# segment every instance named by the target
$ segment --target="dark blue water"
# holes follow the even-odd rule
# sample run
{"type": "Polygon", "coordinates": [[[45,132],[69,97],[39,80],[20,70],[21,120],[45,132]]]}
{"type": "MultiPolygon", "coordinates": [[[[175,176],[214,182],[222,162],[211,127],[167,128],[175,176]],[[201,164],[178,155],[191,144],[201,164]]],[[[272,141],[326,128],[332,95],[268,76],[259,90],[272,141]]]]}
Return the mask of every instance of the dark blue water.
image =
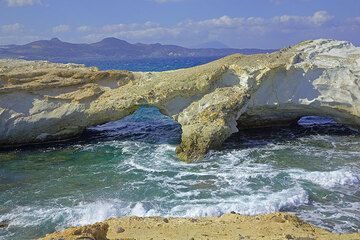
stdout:
{"type": "MultiPolygon", "coordinates": [[[[175,147],[180,142],[181,132],[180,126],[171,119],[160,114],[157,108],[141,108],[134,114],[116,122],[90,128],[78,139],[63,143],[32,147],[0,152],[0,220],[9,223],[8,228],[0,228],[0,239],[32,239],[69,226],[89,224],[112,217],[129,215],[146,216],[213,216],[233,211],[245,214],[256,214],[280,211],[289,211],[314,224],[339,232],[358,232],[360,227],[360,134],[354,130],[336,123],[329,118],[308,117],[301,120],[300,125],[289,128],[272,128],[244,131],[232,136],[224,145],[222,150],[210,152],[203,161],[187,164],[180,162],[175,156],[175,147]]],[[[180,68],[203,63],[205,59],[183,59],[179,62],[166,60],[119,62],[88,62],[87,65],[95,65],[102,69],[122,69],[151,71],[180,68]]]]}
{"type": "Polygon", "coordinates": [[[90,61],[92,60],[87,61],[77,62],[78,63],[84,64],[87,66],[95,66],[102,70],[106,70],[117,69],[133,71],[161,71],[172,70],[180,68],[187,68],[204,64],[218,59],[221,57],[198,57],[194,58],[184,58],[164,59],[160,58],[156,59],[132,60],[124,61],[126,60],[110,61],[90,61]]]}

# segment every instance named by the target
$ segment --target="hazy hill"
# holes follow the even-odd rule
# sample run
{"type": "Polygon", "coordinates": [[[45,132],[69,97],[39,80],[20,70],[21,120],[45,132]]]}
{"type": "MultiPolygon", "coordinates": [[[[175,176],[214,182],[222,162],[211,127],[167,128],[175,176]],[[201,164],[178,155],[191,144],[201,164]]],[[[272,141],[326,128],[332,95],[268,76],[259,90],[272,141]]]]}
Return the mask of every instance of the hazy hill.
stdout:
{"type": "Polygon", "coordinates": [[[155,58],[199,57],[224,56],[235,53],[250,54],[273,52],[273,50],[252,49],[212,48],[202,48],[192,49],[174,45],[163,45],[159,43],[153,44],[146,44],[138,43],[134,44],[115,38],[106,38],[99,42],[88,44],[77,44],[60,41],[57,37],[50,40],[41,40],[22,45],[8,45],[0,46],[0,58],[42,59],[47,60],[91,60],[132,59],[155,58]]]}

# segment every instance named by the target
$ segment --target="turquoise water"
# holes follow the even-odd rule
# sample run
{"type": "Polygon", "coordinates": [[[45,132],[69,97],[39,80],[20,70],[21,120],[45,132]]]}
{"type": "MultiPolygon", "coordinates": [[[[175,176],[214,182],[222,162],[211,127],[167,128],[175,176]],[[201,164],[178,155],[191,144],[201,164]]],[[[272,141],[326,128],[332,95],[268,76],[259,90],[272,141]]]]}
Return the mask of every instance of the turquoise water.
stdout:
{"type": "Polygon", "coordinates": [[[144,216],[213,216],[233,211],[245,214],[269,213],[276,211],[289,211],[314,224],[339,232],[358,232],[360,228],[360,132],[334,123],[331,119],[321,118],[303,118],[300,125],[289,128],[273,128],[245,131],[231,137],[224,145],[223,149],[210,152],[203,161],[191,164],[182,163],[175,157],[175,148],[181,137],[180,126],[154,108],[143,107],[133,115],[119,121],[91,128],[77,139],[64,143],[0,151],[0,221],[9,222],[8,228],[0,228],[0,239],[31,239],[69,226],[93,223],[112,217],[129,215],[144,216]]]}

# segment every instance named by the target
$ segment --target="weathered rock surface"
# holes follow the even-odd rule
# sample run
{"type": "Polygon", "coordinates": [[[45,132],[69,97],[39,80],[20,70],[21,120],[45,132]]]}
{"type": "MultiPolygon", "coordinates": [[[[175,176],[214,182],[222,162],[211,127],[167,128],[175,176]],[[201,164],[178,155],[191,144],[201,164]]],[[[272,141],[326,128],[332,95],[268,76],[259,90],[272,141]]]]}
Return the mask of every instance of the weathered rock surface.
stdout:
{"type": "Polygon", "coordinates": [[[360,233],[348,234],[336,234],[314,226],[304,222],[295,216],[285,213],[275,213],[271,214],[254,216],[244,216],[236,214],[226,214],[220,217],[188,218],[172,218],[150,217],[146,218],[136,217],[127,217],[110,219],[103,222],[81,227],[70,228],[63,231],[46,235],[42,240],[65,239],[63,240],[92,239],[100,240],[131,239],[143,240],[154,239],[185,240],[194,239],[199,240],[220,239],[224,240],[243,239],[287,240],[290,239],[305,240],[351,240],[360,239],[360,233]]]}
{"type": "Polygon", "coordinates": [[[120,119],[132,113],[141,105],[150,105],[158,107],[162,112],[181,124],[182,128],[182,141],[177,150],[178,157],[186,162],[196,159],[207,153],[209,149],[216,149],[232,134],[243,128],[291,123],[303,116],[316,115],[333,117],[338,122],[356,127],[360,127],[360,49],[347,42],[321,39],[312,41],[306,41],[294,46],[271,54],[247,55],[232,55],[205,65],[172,71],[156,72],[102,71],[73,64],[57,64],[38,61],[0,60],[0,146],[61,140],[72,137],[80,133],[87,127],[120,119]]]}

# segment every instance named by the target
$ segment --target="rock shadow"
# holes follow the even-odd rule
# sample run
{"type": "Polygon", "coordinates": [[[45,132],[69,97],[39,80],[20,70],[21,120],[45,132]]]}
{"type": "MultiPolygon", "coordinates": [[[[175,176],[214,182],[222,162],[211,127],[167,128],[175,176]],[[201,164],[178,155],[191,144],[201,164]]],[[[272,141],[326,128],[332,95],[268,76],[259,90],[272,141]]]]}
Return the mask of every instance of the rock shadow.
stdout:
{"type": "Polygon", "coordinates": [[[111,122],[104,124],[87,128],[83,133],[76,137],[71,139],[60,141],[27,145],[4,147],[0,148],[0,152],[21,151],[42,151],[46,150],[66,148],[73,145],[89,144],[110,141],[133,141],[144,142],[152,144],[180,144],[181,140],[181,125],[170,118],[160,113],[159,109],[155,107],[149,107],[145,106],[140,108],[132,114],[118,121],[111,122]]]}
{"type": "Polygon", "coordinates": [[[336,122],[332,118],[313,116],[307,116],[301,118],[298,122],[288,126],[279,126],[259,128],[249,129],[243,129],[237,133],[232,134],[224,143],[221,149],[229,149],[250,148],[262,146],[270,144],[276,144],[290,142],[305,137],[313,135],[349,136],[351,135],[360,136],[360,131],[336,122]]]}

